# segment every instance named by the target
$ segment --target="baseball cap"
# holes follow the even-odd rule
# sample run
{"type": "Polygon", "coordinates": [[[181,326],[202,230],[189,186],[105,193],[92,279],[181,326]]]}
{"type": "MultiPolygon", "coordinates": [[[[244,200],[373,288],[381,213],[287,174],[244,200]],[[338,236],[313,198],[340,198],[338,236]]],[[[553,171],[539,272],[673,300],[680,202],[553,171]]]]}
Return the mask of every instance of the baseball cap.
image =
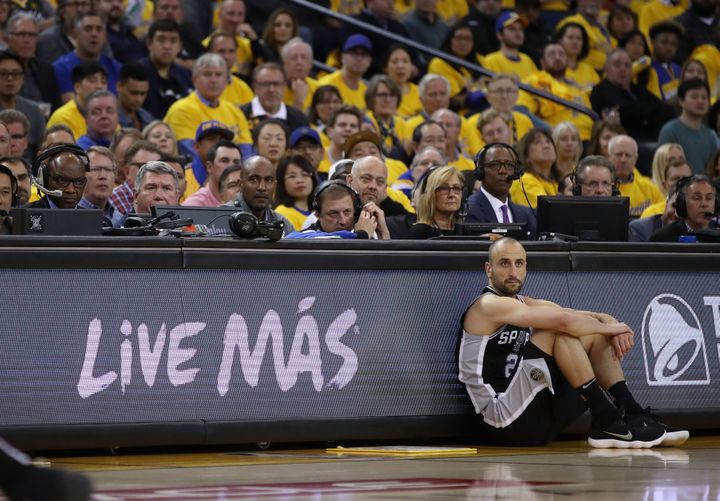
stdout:
{"type": "Polygon", "coordinates": [[[511,11],[506,11],[500,15],[496,23],[496,32],[501,32],[504,28],[509,26],[516,22],[520,22],[524,28],[528,26],[528,20],[524,17],[515,12],[511,11]]]}
{"type": "Polygon", "coordinates": [[[349,36],[343,45],[342,52],[348,52],[353,49],[358,48],[363,48],[368,51],[372,51],[372,46],[371,42],[367,36],[360,34],[354,34],[349,36]]]}
{"type": "Polygon", "coordinates": [[[321,144],[320,136],[312,127],[302,126],[295,129],[291,134],[289,140],[289,145],[291,148],[295,147],[297,143],[304,139],[308,139],[313,141],[318,144],[321,144]]]}
{"type": "Polygon", "coordinates": [[[382,146],[381,148],[382,141],[380,137],[375,133],[369,130],[362,130],[351,135],[347,138],[343,146],[343,153],[345,158],[348,158],[350,153],[356,144],[363,142],[371,142],[377,146],[382,152],[382,146]]]}
{"type": "Polygon", "coordinates": [[[221,134],[225,139],[230,140],[234,139],[234,133],[223,123],[217,120],[211,120],[200,123],[196,131],[195,142],[199,141],[204,137],[210,134],[221,134]]]}

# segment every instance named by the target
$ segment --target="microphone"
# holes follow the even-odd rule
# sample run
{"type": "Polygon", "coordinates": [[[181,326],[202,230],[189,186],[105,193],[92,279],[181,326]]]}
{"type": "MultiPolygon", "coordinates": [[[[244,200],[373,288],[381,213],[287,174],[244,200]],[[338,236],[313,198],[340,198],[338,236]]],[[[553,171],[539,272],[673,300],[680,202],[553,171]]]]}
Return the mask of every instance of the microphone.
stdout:
{"type": "Polygon", "coordinates": [[[40,184],[34,176],[33,176],[31,180],[33,185],[43,194],[55,197],[61,197],[63,193],[62,190],[49,190],[40,184]]]}
{"type": "Polygon", "coordinates": [[[1,210],[0,208],[0,217],[6,217],[10,214],[5,210],[1,210]]]}

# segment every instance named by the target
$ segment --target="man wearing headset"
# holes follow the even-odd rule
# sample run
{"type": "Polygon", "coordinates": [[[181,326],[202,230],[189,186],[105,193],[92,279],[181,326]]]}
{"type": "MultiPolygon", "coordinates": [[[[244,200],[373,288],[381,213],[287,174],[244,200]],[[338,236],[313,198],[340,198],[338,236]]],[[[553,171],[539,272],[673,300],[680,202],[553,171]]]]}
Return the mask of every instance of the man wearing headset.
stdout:
{"type": "Polygon", "coordinates": [[[510,188],[520,172],[517,154],[512,146],[504,143],[492,143],[481,149],[476,158],[476,165],[475,176],[481,183],[480,188],[470,196],[467,202],[467,214],[464,222],[471,223],[513,223],[526,224],[530,240],[535,238],[537,225],[535,214],[530,208],[513,203],[509,194],[510,188]]]}
{"type": "Polygon", "coordinates": [[[48,193],[43,197],[29,205],[30,208],[72,209],[76,207],[83,195],[85,186],[87,182],[86,174],[88,166],[87,156],[76,146],[72,145],[54,146],[53,154],[38,163],[36,176],[40,185],[47,191],[55,193],[48,193]]]}
{"type": "Polygon", "coordinates": [[[616,179],[614,165],[606,158],[599,155],[592,155],[581,160],[576,167],[575,174],[573,194],[577,196],[612,196],[617,190],[615,183],[616,179]]]}
{"type": "Polygon", "coordinates": [[[390,238],[384,219],[384,213],[374,204],[363,206],[358,193],[343,181],[335,180],[325,182],[316,189],[313,205],[317,221],[305,230],[291,233],[287,238],[295,239],[306,238],[320,238],[367,239],[378,233],[378,238],[383,239],[390,238]]]}
{"type": "MultiPolygon", "coordinates": [[[[652,234],[649,240],[651,242],[678,242],[682,236],[694,236],[699,240],[705,240],[705,235],[700,235],[710,230],[719,228],[716,221],[720,207],[717,198],[717,190],[708,177],[704,175],[694,175],[677,181],[675,206],[677,214],[680,219],[661,228],[652,234]]],[[[720,237],[716,234],[715,238],[709,236],[708,241],[718,241],[720,237]]]]}

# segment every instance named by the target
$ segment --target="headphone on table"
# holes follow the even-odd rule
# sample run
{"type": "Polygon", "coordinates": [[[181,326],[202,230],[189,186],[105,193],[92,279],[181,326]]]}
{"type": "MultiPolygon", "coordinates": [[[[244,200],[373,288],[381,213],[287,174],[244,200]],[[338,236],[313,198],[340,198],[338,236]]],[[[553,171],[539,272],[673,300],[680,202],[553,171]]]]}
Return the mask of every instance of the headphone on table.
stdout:
{"type": "Polygon", "coordinates": [[[10,177],[11,185],[12,196],[11,201],[11,207],[16,207],[18,199],[17,192],[18,185],[17,180],[11,170],[6,165],[0,164],[0,174],[4,174],[10,177]]]}
{"type": "Polygon", "coordinates": [[[316,188],[313,196],[312,205],[312,209],[319,214],[321,209],[320,204],[320,198],[325,190],[335,185],[340,186],[348,191],[351,195],[353,202],[354,216],[354,220],[356,223],[359,219],[363,206],[359,193],[345,182],[335,179],[337,180],[329,180],[324,182],[316,188]]]}
{"type": "Polygon", "coordinates": [[[85,172],[89,172],[90,168],[90,164],[89,159],[86,153],[81,147],[74,144],[60,144],[46,149],[36,156],[32,164],[32,183],[44,194],[58,197],[63,195],[61,190],[49,190],[47,187],[47,168],[46,161],[62,153],[71,153],[78,157],[83,164],[85,172]]]}
{"type": "Polygon", "coordinates": [[[273,242],[280,240],[284,234],[285,226],[285,222],[280,219],[270,222],[265,222],[261,221],[255,216],[248,212],[240,211],[232,214],[229,219],[229,227],[238,237],[250,239],[264,237],[273,242]]]}
{"type": "Polygon", "coordinates": [[[675,186],[676,198],[674,204],[677,214],[681,218],[685,219],[688,215],[685,190],[689,185],[698,182],[706,182],[712,186],[715,192],[715,203],[713,211],[713,215],[718,215],[720,212],[720,202],[717,190],[709,178],[704,175],[693,175],[682,178],[678,180],[675,186]]]}
{"type": "Polygon", "coordinates": [[[515,168],[512,173],[508,178],[508,180],[515,180],[520,178],[524,172],[517,152],[513,146],[505,143],[496,142],[485,145],[476,155],[474,160],[475,166],[475,179],[482,181],[485,176],[485,158],[489,150],[493,148],[502,148],[510,152],[515,163],[515,168]]]}

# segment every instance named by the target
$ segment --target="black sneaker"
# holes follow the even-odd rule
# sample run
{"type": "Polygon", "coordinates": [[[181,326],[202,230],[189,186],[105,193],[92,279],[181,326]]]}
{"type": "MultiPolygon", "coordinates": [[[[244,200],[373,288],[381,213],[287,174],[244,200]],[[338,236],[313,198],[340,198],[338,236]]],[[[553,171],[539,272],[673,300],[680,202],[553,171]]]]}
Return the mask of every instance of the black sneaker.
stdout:
{"type": "Polygon", "coordinates": [[[593,425],[588,437],[588,442],[590,446],[597,448],[649,448],[660,444],[664,439],[666,434],[664,429],[658,426],[650,425],[626,419],[624,409],[619,408],[614,421],[608,425],[603,427],[597,427],[593,425]]]}
{"type": "Polygon", "coordinates": [[[19,477],[16,484],[7,493],[11,501],[86,501],[90,499],[92,488],[90,480],[84,475],[79,473],[56,469],[42,468],[31,466],[19,477]]]}
{"type": "Polygon", "coordinates": [[[688,431],[672,427],[662,422],[661,417],[651,412],[651,407],[646,407],[641,414],[628,414],[628,419],[635,422],[641,423],[647,426],[653,426],[662,428],[666,431],[666,435],[660,446],[675,447],[680,446],[688,440],[690,435],[688,431]]]}

